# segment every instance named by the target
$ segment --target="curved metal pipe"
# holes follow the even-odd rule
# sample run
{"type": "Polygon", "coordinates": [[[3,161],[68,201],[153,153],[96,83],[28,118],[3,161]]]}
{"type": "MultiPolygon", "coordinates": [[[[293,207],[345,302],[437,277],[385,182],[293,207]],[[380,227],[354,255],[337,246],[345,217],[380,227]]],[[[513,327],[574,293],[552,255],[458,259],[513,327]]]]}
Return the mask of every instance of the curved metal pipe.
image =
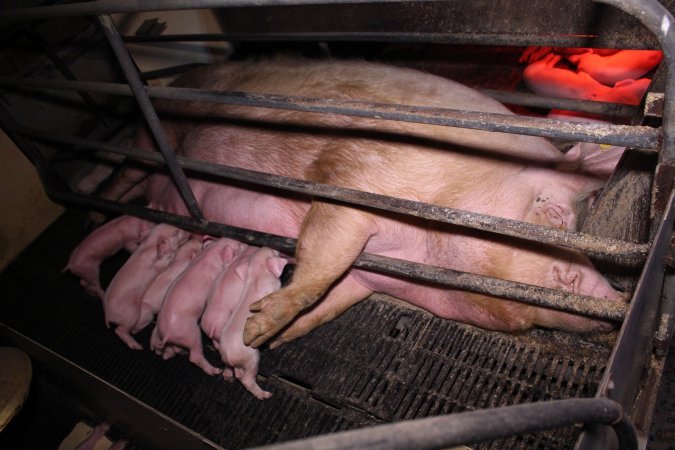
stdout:
{"type": "Polygon", "coordinates": [[[599,3],[604,3],[615,7],[629,14],[637,19],[648,29],[653,33],[659,42],[664,55],[664,60],[667,66],[669,75],[666,80],[663,113],[663,149],[660,153],[660,160],[667,160],[671,161],[675,159],[675,98],[675,75],[675,31],[675,19],[665,7],[655,0],[650,1],[620,0],[593,0],[599,3]]]}
{"type": "Polygon", "coordinates": [[[612,426],[617,436],[621,449],[632,450],[637,449],[637,439],[634,427],[625,416],[620,405],[610,399],[597,398],[593,399],[567,399],[532,403],[431,417],[422,419],[405,421],[342,432],[255,448],[259,450],[274,450],[363,449],[404,450],[413,448],[417,450],[431,450],[452,447],[464,444],[488,441],[523,433],[539,431],[579,423],[597,423],[612,426]]]}

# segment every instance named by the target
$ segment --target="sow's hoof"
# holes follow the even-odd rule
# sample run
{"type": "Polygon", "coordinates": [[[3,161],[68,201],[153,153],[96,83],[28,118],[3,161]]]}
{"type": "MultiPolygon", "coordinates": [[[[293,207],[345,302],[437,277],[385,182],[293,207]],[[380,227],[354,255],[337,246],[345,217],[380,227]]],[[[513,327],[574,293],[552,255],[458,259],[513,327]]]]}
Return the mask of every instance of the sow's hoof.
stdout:
{"type": "Polygon", "coordinates": [[[244,340],[245,344],[255,348],[259,347],[276,334],[296,317],[302,308],[294,302],[286,297],[282,297],[278,295],[273,294],[252,304],[250,308],[253,313],[247,320],[244,330],[244,340]]]}

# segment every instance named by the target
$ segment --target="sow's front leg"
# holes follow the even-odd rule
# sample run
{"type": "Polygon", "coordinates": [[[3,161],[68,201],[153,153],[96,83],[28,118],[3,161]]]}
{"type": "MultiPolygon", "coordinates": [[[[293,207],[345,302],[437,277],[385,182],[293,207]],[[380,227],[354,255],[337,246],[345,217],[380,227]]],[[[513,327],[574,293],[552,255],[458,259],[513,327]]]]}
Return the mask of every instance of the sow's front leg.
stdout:
{"type": "MultiPolygon", "coordinates": [[[[298,314],[318,301],[341,275],[347,271],[363,249],[375,230],[373,216],[365,212],[342,206],[328,204],[315,201],[305,217],[299,234],[296,251],[296,266],[292,281],[285,287],[252,304],[250,309],[253,313],[247,320],[244,332],[244,342],[253,347],[259,347],[293,320],[298,314]]],[[[344,300],[350,294],[341,295],[341,302],[352,305],[365,298],[364,291],[356,290],[351,298],[344,300]]]]}

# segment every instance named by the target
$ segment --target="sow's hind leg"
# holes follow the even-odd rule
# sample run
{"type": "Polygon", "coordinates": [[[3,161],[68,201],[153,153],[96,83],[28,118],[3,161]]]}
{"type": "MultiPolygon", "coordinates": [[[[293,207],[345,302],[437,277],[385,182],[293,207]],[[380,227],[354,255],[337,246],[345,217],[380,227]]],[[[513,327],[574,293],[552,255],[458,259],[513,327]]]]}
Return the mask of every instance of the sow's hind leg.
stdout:
{"type": "MultiPolygon", "coordinates": [[[[248,318],[244,332],[244,342],[256,348],[261,345],[292,321],[298,314],[318,301],[341,275],[347,271],[363,249],[373,233],[374,223],[370,214],[351,208],[323,203],[315,201],[306,215],[299,234],[296,252],[296,266],[292,281],[285,287],[267,296],[251,305],[252,315],[248,318]]],[[[365,298],[368,294],[356,289],[353,294],[359,298],[342,299],[341,303],[353,304],[365,298]]]]}

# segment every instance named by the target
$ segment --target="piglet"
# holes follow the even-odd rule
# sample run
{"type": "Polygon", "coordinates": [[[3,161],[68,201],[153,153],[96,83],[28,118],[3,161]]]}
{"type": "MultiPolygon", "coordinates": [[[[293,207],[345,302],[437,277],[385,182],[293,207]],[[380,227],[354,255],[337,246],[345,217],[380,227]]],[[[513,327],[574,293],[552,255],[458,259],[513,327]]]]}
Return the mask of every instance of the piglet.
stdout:
{"type": "Polygon", "coordinates": [[[154,223],[132,216],[121,216],[99,227],[86,237],[73,251],[66,266],[62,270],[62,272],[68,271],[81,278],[80,285],[91,295],[101,298],[105,295],[100,285],[100,265],[105,259],[114,255],[123,248],[130,252],[135,251],[154,223]]]}
{"type": "Polygon", "coordinates": [[[663,55],[661,51],[657,50],[630,50],[626,49],[617,51],[609,55],[604,55],[600,54],[596,51],[591,51],[575,55],[571,55],[567,58],[577,66],[578,70],[588,73],[596,80],[608,86],[613,86],[622,81],[627,80],[634,80],[644,75],[658,65],[663,60],[663,55]]]}
{"type": "Polygon", "coordinates": [[[219,349],[223,362],[233,368],[235,377],[256,397],[261,400],[271,397],[271,393],[260,388],[256,382],[256,378],[259,360],[259,351],[244,344],[243,338],[244,328],[247,319],[251,314],[249,309],[251,304],[258,300],[279,289],[281,285],[279,278],[287,261],[279,256],[278,252],[269,248],[261,248],[245,253],[232,264],[228,272],[232,272],[243,281],[243,288],[239,302],[230,317],[227,323],[221,332],[219,349]]]}
{"type": "MultiPolygon", "coordinates": [[[[240,261],[248,258],[258,249],[255,247],[247,246],[239,256],[228,266],[224,267],[215,279],[207,298],[206,308],[201,318],[200,324],[203,331],[212,341],[215,348],[219,350],[219,341],[221,332],[227,323],[233,311],[239,302],[244,289],[246,280],[237,274],[234,266],[240,261]]],[[[226,370],[225,376],[231,372],[226,370]]]]}
{"type": "Polygon", "coordinates": [[[132,349],[141,350],[142,346],[129,334],[136,331],[135,326],[140,316],[142,295],[153,280],[173,262],[177,250],[189,237],[189,233],[185,231],[167,224],[159,224],[152,229],[147,237],[114,277],[105,293],[103,300],[106,324],[109,328],[111,323],[118,324],[114,332],[132,349]]]}
{"type": "Polygon", "coordinates": [[[578,72],[556,67],[561,58],[561,55],[549,54],[547,56],[525,68],[523,72],[523,78],[528,87],[538,94],[555,97],[584,99],[589,100],[635,105],[639,104],[651,81],[645,78],[634,80],[628,79],[615,83],[612,87],[604,85],[582,70],[578,72]]]}
{"type": "Polygon", "coordinates": [[[138,332],[150,323],[162,306],[166,293],[171,285],[188,266],[195,257],[200,254],[203,244],[202,239],[195,239],[194,237],[190,239],[177,250],[175,258],[173,262],[153,280],[142,295],[140,316],[134,328],[138,332]]]}
{"type": "Polygon", "coordinates": [[[201,331],[198,322],[204,311],[207,297],[213,282],[224,266],[230,263],[244,248],[243,244],[227,238],[223,238],[208,242],[200,255],[196,257],[175,281],[167,292],[162,306],[157,316],[157,322],[151,338],[151,348],[166,359],[172,356],[177,352],[177,347],[188,349],[190,361],[199,367],[206,373],[210,375],[220,374],[221,370],[212,366],[204,357],[201,339],[201,331]]]}

